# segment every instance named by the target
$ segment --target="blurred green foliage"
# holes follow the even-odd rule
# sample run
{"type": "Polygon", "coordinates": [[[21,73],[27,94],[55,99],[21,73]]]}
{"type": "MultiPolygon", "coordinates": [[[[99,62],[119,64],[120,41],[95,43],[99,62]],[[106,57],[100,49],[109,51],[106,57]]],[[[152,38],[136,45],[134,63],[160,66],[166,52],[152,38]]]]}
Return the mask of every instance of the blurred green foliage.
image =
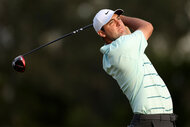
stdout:
{"type": "Polygon", "coordinates": [[[179,117],[176,125],[183,127],[189,127],[190,125],[188,118],[190,111],[189,91],[190,91],[190,31],[190,1],[186,0],[161,0],[157,1],[145,0],[128,0],[124,1],[120,0],[115,1],[113,0],[77,0],[73,1],[53,0],[1,0],[0,3],[0,127],[54,127],[62,126],[71,127],[80,126],[103,127],[112,127],[125,126],[129,124],[133,114],[126,98],[115,81],[102,70],[102,55],[98,50],[103,44],[102,40],[96,35],[95,31],[91,28],[75,35],[64,39],[38,51],[35,53],[26,57],[26,69],[25,73],[18,73],[13,70],[11,66],[12,61],[15,57],[41,45],[57,38],[62,35],[77,29],[91,23],[94,16],[99,9],[106,8],[116,9],[121,8],[125,10],[126,15],[142,18],[151,22],[154,27],[154,32],[149,41],[149,45],[146,52],[161,76],[166,83],[172,95],[174,106],[174,111],[179,117]]]}

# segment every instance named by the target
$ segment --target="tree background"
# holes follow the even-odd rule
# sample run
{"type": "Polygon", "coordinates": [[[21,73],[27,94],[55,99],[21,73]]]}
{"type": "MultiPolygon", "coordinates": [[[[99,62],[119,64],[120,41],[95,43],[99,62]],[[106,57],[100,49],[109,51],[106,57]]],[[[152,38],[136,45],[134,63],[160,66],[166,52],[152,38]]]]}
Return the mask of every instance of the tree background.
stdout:
{"type": "Polygon", "coordinates": [[[125,11],[125,15],[142,18],[152,23],[154,27],[154,31],[149,41],[149,45],[146,52],[160,75],[167,85],[173,98],[174,108],[174,112],[178,115],[177,126],[182,127],[190,127],[190,122],[188,119],[190,112],[190,77],[190,1],[186,0],[116,0],[71,0],[67,1],[61,0],[0,0],[0,127],[56,127],[60,126],[73,127],[77,126],[112,127],[125,126],[129,124],[133,114],[128,102],[126,98],[115,81],[102,70],[102,55],[98,49],[104,44],[92,28],[79,33],[73,36],[64,39],[38,51],[33,54],[26,57],[26,69],[25,73],[19,73],[14,71],[11,66],[12,61],[15,57],[41,45],[45,43],[53,40],[67,33],[86,25],[91,24],[94,16],[101,8],[109,8],[114,9],[121,8],[125,11]]]}

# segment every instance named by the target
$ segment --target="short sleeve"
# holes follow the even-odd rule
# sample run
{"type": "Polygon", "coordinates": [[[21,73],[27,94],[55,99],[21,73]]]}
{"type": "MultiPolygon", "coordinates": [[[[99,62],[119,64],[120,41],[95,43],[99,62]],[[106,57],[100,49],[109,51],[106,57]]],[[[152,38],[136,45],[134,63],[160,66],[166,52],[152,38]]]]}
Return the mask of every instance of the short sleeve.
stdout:
{"type": "Polygon", "coordinates": [[[141,55],[144,54],[146,48],[148,44],[146,39],[145,38],[143,33],[139,30],[136,31],[129,35],[126,35],[122,36],[116,40],[113,44],[113,46],[115,42],[116,44],[114,45],[120,45],[118,46],[119,51],[121,54],[125,54],[130,57],[137,58],[141,55]]]}

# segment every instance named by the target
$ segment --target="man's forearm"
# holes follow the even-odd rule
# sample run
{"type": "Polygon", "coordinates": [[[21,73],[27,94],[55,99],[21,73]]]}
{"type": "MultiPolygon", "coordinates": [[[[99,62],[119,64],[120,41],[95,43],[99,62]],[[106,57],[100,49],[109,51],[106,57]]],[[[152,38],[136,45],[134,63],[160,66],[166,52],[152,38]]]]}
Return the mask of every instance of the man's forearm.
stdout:
{"type": "Polygon", "coordinates": [[[121,19],[126,26],[135,31],[136,30],[141,30],[143,33],[146,39],[147,41],[148,39],[151,35],[153,31],[153,27],[152,24],[144,20],[137,18],[130,17],[122,15],[121,16],[120,15],[121,19]]]}

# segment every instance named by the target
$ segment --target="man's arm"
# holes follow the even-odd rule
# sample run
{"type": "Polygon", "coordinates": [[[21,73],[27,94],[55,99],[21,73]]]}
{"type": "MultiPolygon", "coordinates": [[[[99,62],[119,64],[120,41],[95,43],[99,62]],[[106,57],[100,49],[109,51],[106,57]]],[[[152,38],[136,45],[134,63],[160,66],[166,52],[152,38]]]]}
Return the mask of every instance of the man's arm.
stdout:
{"type": "Polygon", "coordinates": [[[120,17],[124,24],[128,27],[135,31],[136,30],[141,30],[143,33],[146,39],[147,41],[151,35],[153,31],[153,27],[152,24],[144,20],[137,18],[130,17],[122,15],[120,17]]]}

